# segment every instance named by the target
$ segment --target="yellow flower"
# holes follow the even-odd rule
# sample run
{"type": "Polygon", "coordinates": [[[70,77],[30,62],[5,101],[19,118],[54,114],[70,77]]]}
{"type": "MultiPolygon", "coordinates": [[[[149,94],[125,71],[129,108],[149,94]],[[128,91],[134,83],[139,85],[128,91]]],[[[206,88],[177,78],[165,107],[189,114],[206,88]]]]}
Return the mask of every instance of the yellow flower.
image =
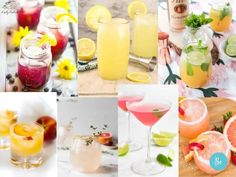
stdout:
{"type": "Polygon", "coordinates": [[[17,30],[16,30],[13,32],[12,43],[15,47],[19,47],[21,42],[22,38],[31,33],[33,32],[29,30],[28,26],[27,26],[24,28],[20,26],[17,32],[17,30]]]}
{"type": "Polygon", "coordinates": [[[69,5],[68,0],[55,0],[54,3],[55,6],[63,8],[68,11],[70,10],[70,6],[69,5]]]}
{"type": "Polygon", "coordinates": [[[74,73],[75,75],[76,71],[76,67],[75,64],[74,64],[69,60],[71,59],[66,58],[64,59],[60,59],[57,64],[57,68],[56,72],[60,73],[59,74],[59,77],[66,79],[71,80],[74,73]]]}

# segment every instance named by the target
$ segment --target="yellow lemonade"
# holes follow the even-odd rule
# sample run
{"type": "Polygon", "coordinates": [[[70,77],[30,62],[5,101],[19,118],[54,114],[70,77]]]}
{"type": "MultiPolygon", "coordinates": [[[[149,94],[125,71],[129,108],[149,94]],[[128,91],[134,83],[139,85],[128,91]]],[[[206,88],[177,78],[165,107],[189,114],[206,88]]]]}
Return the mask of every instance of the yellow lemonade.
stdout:
{"type": "Polygon", "coordinates": [[[199,88],[206,84],[210,78],[211,77],[212,67],[212,58],[209,50],[207,46],[199,46],[196,44],[191,44],[186,46],[183,50],[180,61],[180,74],[181,78],[186,85],[193,88],[199,88]]]}
{"type": "Polygon", "coordinates": [[[99,25],[97,33],[97,50],[98,68],[98,72],[100,76],[104,79],[111,80],[116,80],[121,79],[126,77],[128,70],[129,51],[130,47],[130,35],[129,24],[127,20],[119,18],[114,18],[108,21],[102,20],[99,25]]]}
{"type": "Polygon", "coordinates": [[[148,58],[155,56],[157,57],[158,49],[158,39],[157,20],[157,15],[155,14],[139,14],[135,15],[133,23],[132,44],[132,53],[138,56],[148,58]]]}
{"type": "Polygon", "coordinates": [[[17,156],[24,157],[34,156],[40,154],[43,148],[44,138],[44,131],[43,127],[37,124],[21,123],[20,123],[13,125],[11,128],[10,134],[11,146],[11,151],[13,156],[17,156]]]}
{"type": "Polygon", "coordinates": [[[232,6],[231,8],[230,3],[227,3],[223,5],[215,6],[213,5],[210,11],[210,18],[214,19],[213,20],[210,24],[211,28],[215,31],[221,32],[229,30],[230,24],[231,26],[232,18],[232,6]]]}

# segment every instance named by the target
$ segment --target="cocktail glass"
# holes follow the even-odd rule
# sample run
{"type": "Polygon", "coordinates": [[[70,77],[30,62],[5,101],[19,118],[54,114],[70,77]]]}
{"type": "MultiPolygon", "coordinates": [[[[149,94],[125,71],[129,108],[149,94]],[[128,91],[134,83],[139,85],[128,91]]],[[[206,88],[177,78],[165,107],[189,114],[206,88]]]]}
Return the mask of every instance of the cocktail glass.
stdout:
{"type": "Polygon", "coordinates": [[[140,150],[142,147],[143,146],[139,143],[131,139],[131,132],[130,127],[131,129],[130,120],[130,113],[127,108],[127,103],[130,103],[139,102],[143,100],[145,94],[142,92],[137,92],[133,91],[131,92],[119,92],[118,95],[118,104],[119,108],[125,112],[128,120],[127,119],[128,123],[127,129],[128,127],[127,134],[127,141],[126,141],[129,145],[129,149],[131,152],[134,151],[140,150]]]}
{"type": "Polygon", "coordinates": [[[181,78],[184,82],[184,83],[190,87],[195,88],[199,88],[205,85],[209,80],[211,76],[212,70],[212,59],[210,51],[207,44],[201,43],[200,41],[197,43],[190,43],[186,45],[182,51],[180,62],[180,74],[181,78]]]}
{"type": "Polygon", "coordinates": [[[215,31],[219,32],[223,32],[229,30],[230,26],[232,22],[232,7],[229,0],[216,0],[218,1],[213,1],[214,4],[211,6],[210,15],[209,15],[213,20],[210,24],[211,28],[215,31]]]}
{"type": "Polygon", "coordinates": [[[158,40],[157,19],[157,15],[155,14],[136,14],[134,18],[133,25],[133,26],[132,47],[131,52],[137,56],[146,58],[150,58],[154,56],[157,57],[158,49],[158,40]]]}
{"type": "Polygon", "coordinates": [[[126,78],[128,70],[129,53],[130,45],[130,38],[129,23],[127,20],[119,18],[113,18],[112,20],[108,20],[104,19],[100,20],[97,35],[97,41],[98,69],[98,73],[103,79],[112,80],[116,80],[126,78]]]}
{"type": "Polygon", "coordinates": [[[41,125],[34,123],[17,123],[13,125],[12,125],[10,130],[11,150],[11,163],[17,166],[28,169],[29,168],[33,167],[37,167],[41,165],[43,161],[42,154],[43,147],[44,141],[44,129],[41,125]]]}
{"type": "Polygon", "coordinates": [[[36,31],[42,34],[46,34],[50,33],[50,34],[55,36],[57,43],[55,46],[51,46],[51,48],[52,58],[55,60],[59,58],[62,54],[66,48],[68,42],[69,28],[68,22],[64,21],[65,22],[57,22],[56,20],[56,16],[59,14],[66,14],[67,12],[65,9],[54,6],[50,6],[43,9],[40,17],[40,21],[36,31]]]}
{"type": "Polygon", "coordinates": [[[16,123],[17,119],[17,113],[15,111],[7,110],[1,110],[0,113],[0,149],[8,149],[10,145],[9,134],[10,136],[10,127],[12,124],[16,123]]]}
{"type": "Polygon", "coordinates": [[[35,29],[39,22],[40,14],[44,4],[44,0],[16,0],[17,6],[17,15],[18,25],[21,26],[25,27],[27,26],[31,29],[35,29]]]}
{"type": "Polygon", "coordinates": [[[21,80],[22,84],[29,88],[30,89],[34,90],[39,89],[44,86],[47,82],[49,78],[51,70],[52,55],[51,54],[49,42],[42,45],[38,45],[39,40],[43,37],[42,36],[41,34],[33,33],[35,34],[30,34],[24,37],[22,40],[20,47],[20,51],[18,61],[18,71],[19,79],[21,80]]]}
{"type": "Polygon", "coordinates": [[[101,146],[96,140],[93,136],[76,136],[73,141],[72,148],[71,146],[70,153],[70,160],[73,167],[75,169],[81,172],[92,172],[96,171],[99,167],[101,162],[101,146]]]}
{"type": "Polygon", "coordinates": [[[222,172],[222,170],[214,170],[210,164],[210,159],[214,153],[223,153],[227,159],[227,164],[223,164],[223,165],[227,165],[230,163],[231,151],[229,146],[227,145],[226,138],[224,135],[216,131],[208,131],[199,135],[197,139],[199,140],[199,144],[200,142],[204,147],[204,149],[202,150],[196,148],[194,151],[194,160],[197,167],[204,172],[211,175],[216,174],[222,172]]]}
{"type": "Polygon", "coordinates": [[[144,160],[137,161],[133,163],[131,169],[136,173],[140,175],[144,175],[145,176],[158,174],[163,172],[165,168],[165,167],[159,164],[155,159],[150,156],[150,150],[151,132],[152,126],[160,120],[169,110],[171,106],[171,103],[167,100],[162,99],[160,100],[153,101],[144,99],[143,101],[135,103],[127,103],[127,107],[130,112],[145,126],[146,126],[148,131],[147,135],[147,155],[146,160],[142,159],[144,160]]]}
{"type": "Polygon", "coordinates": [[[207,107],[205,103],[200,99],[196,98],[185,98],[179,102],[179,126],[180,134],[184,137],[191,139],[195,138],[201,133],[209,130],[209,117],[207,107]]]}

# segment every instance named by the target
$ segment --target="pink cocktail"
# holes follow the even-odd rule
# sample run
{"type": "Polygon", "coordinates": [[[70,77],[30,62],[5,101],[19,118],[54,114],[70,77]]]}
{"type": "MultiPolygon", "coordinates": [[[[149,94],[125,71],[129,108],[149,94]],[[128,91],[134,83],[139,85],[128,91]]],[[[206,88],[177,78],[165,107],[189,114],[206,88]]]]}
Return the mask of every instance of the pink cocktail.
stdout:
{"type": "Polygon", "coordinates": [[[44,1],[45,0],[17,0],[17,17],[18,25],[21,26],[25,27],[27,26],[31,29],[36,28],[39,22],[40,14],[43,7],[44,1]]]}
{"type": "Polygon", "coordinates": [[[197,136],[201,133],[206,131],[209,130],[209,117],[207,107],[205,103],[200,99],[194,98],[186,98],[182,100],[181,100],[179,104],[179,124],[180,134],[185,137],[191,139],[195,138],[197,136]]]}
{"type": "Polygon", "coordinates": [[[69,28],[68,23],[66,22],[57,22],[56,20],[56,16],[59,14],[64,14],[68,12],[63,9],[55,6],[51,6],[44,8],[42,11],[39,24],[37,28],[37,31],[42,34],[50,34],[55,36],[57,43],[55,46],[51,46],[51,48],[52,58],[55,60],[59,58],[62,54],[64,51],[66,47],[68,42],[69,28]]]}
{"type": "Polygon", "coordinates": [[[126,93],[119,93],[118,98],[118,105],[123,111],[127,113],[128,124],[128,128],[127,135],[128,133],[127,142],[129,145],[129,150],[132,151],[136,151],[141,149],[142,147],[143,146],[139,143],[135,141],[131,140],[130,125],[130,113],[127,108],[127,103],[131,103],[138,102],[142,101],[144,97],[144,93],[140,92],[135,92],[129,93],[130,92],[126,93]]]}
{"type": "Polygon", "coordinates": [[[18,60],[18,72],[19,78],[23,85],[24,85],[30,89],[34,90],[35,89],[39,89],[44,86],[47,82],[49,78],[51,69],[52,55],[51,57],[50,47],[49,43],[44,44],[42,45],[38,45],[38,41],[42,38],[42,34],[30,34],[23,38],[23,39],[20,46],[20,54],[18,60]]]}
{"type": "Polygon", "coordinates": [[[147,152],[147,156],[145,160],[138,161],[134,162],[132,166],[132,170],[136,173],[140,175],[144,175],[145,176],[158,174],[164,171],[164,167],[157,163],[155,159],[151,158],[150,153],[150,152],[151,130],[153,125],[159,121],[169,110],[171,106],[170,102],[166,100],[162,100],[152,101],[143,100],[143,101],[135,103],[127,103],[127,107],[130,112],[144,125],[148,128],[148,137],[147,152]]]}

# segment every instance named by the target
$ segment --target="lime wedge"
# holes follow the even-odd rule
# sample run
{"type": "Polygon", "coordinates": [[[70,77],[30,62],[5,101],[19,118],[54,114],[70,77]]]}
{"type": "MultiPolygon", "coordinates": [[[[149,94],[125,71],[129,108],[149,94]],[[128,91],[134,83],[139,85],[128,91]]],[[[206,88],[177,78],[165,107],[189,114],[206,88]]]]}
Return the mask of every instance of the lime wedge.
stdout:
{"type": "Polygon", "coordinates": [[[193,51],[187,54],[187,58],[188,62],[194,65],[201,65],[201,63],[204,63],[206,59],[205,55],[203,53],[199,51],[193,51]]]}
{"type": "Polygon", "coordinates": [[[129,149],[129,145],[127,144],[122,144],[122,145],[118,147],[118,156],[124,156],[128,153],[129,149]]]}
{"type": "Polygon", "coordinates": [[[170,159],[166,156],[162,154],[159,154],[156,158],[157,161],[161,164],[165,166],[170,167],[172,166],[170,159]]]}
{"type": "Polygon", "coordinates": [[[228,56],[235,57],[236,55],[236,43],[234,44],[228,44],[226,47],[225,51],[228,56]]]}
{"type": "Polygon", "coordinates": [[[236,34],[231,35],[229,36],[227,41],[229,45],[230,44],[236,44],[236,34]]]}
{"type": "Polygon", "coordinates": [[[153,138],[156,145],[163,147],[165,147],[169,145],[172,141],[172,138],[160,137],[156,138],[153,138]]]}
{"type": "Polygon", "coordinates": [[[160,131],[160,134],[168,138],[174,138],[176,135],[176,133],[170,132],[160,131]]]}

